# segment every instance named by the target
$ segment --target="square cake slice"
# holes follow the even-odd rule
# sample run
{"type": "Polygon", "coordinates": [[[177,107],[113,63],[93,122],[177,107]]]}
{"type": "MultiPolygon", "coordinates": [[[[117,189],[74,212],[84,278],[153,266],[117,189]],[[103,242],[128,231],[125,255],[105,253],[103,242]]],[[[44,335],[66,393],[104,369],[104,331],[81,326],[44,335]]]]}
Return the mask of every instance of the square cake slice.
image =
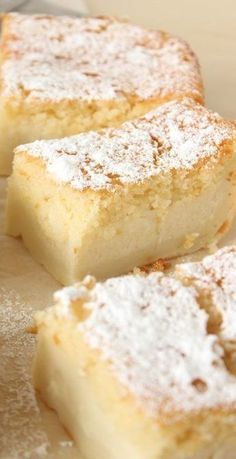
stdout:
{"type": "Polygon", "coordinates": [[[14,147],[20,144],[40,139],[57,138],[111,125],[116,126],[122,122],[144,114],[154,107],[171,99],[179,99],[188,96],[199,102],[203,103],[203,87],[198,62],[189,45],[181,39],[164,32],[145,29],[111,17],[97,17],[75,18],[58,16],[40,15],[28,16],[13,13],[2,16],[2,32],[0,46],[0,131],[0,175],[10,173],[14,147]]]}
{"type": "Polygon", "coordinates": [[[63,289],[55,294],[56,305],[36,315],[38,342],[33,372],[35,386],[47,404],[57,412],[61,421],[77,443],[82,454],[87,459],[235,459],[236,443],[236,378],[227,369],[224,362],[224,351],[217,336],[207,331],[208,315],[198,304],[198,293],[194,288],[185,286],[172,277],[164,276],[161,272],[147,275],[131,275],[110,279],[102,283],[96,283],[94,278],[87,276],[83,282],[63,289]]]}
{"type": "Polygon", "coordinates": [[[176,268],[176,275],[187,285],[193,285],[197,290],[199,294],[199,300],[202,306],[209,313],[209,318],[208,329],[219,336],[221,343],[225,350],[226,356],[226,362],[232,372],[236,373],[236,245],[230,247],[226,247],[207,257],[200,262],[180,264],[176,268]]]}
{"type": "Polygon", "coordinates": [[[70,284],[90,273],[101,279],[130,272],[135,266],[142,266],[160,258],[174,257],[205,247],[221,237],[228,228],[235,213],[236,199],[236,159],[235,132],[233,125],[190,99],[167,103],[135,121],[126,122],[119,129],[108,128],[58,140],[39,141],[16,148],[13,174],[9,181],[7,205],[7,234],[21,237],[35,259],[42,263],[53,276],[64,284],[70,284]]]}

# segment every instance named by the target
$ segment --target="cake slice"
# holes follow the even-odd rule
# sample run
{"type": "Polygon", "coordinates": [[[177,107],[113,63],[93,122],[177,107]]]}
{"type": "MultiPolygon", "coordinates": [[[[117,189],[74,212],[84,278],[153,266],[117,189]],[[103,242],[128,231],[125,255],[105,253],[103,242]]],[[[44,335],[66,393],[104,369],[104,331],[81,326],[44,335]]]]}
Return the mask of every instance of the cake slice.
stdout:
{"type": "Polygon", "coordinates": [[[34,365],[34,384],[47,404],[57,412],[61,421],[77,443],[81,453],[87,459],[234,459],[236,447],[236,379],[227,369],[224,362],[224,351],[217,336],[208,332],[207,327],[209,316],[198,304],[198,293],[194,288],[185,286],[172,277],[165,276],[161,273],[152,273],[148,275],[132,275],[110,279],[102,283],[96,283],[94,278],[87,276],[83,282],[55,293],[55,306],[37,314],[38,345],[34,365]]]}
{"type": "Polygon", "coordinates": [[[226,247],[207,257],[200,262],[180,264],[176,268],[176,274],[185,284],[192,285],[197,289],[202,307],[205,308],[209,315],[208,330],[218,334],[222,345],[225,349],[227,364],[232,372],[236,373],[236,245],[230,247],[226,247]]]}
{"type": "Polygon", "coordinates": [[[0,174],[10,174],[13,150],[16,145],[44,138],[57,138],[111,125],[115,126],[128,119],[134,118],[147,112],[152,108],[168,100],[188,96],[203,103],[203,91],[198,62],[190,47],[182,40],[167,33],[149,30],[109,17],[72,18],[68,17],[41,15],[28,16],[12,13],[2,15],[2,34],[0,46],[0,127],[1,131],[0,146],[0,174]]]}
{"type": "Polygon", "coordinates": [[[7,208],[7,234],[21,237],[35,259],[42,263],[53,276],[64,284],[70,284],[88,274],[92,274],[101,279],[129,272],[136,266],[142,266],[160,258],[175,257],[204,247],[220,238],[229,227],[235,212],[236,198],[235,172],[236,166],[235,131],[232,124],[188,98],[178,102],[174,101],[163,105],[138,120],[128,122],[116,129],[108,128],[98,132],[90,132],[59,140],[39,141],[16,148],[13,173],[9,181],[7,208]]]}

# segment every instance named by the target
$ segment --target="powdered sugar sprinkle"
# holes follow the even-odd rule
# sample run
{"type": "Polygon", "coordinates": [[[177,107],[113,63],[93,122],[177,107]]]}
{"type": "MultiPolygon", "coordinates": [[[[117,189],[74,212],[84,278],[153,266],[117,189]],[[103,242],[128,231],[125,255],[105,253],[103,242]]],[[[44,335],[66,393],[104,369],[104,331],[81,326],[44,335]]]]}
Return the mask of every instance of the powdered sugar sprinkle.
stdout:
{"type": "Polygon", "coordinates": [[[210,293],[214,306],[221,316],[220,334],[223,339],[235,341],[235,347],[236,345],[236,246],[226,247],[205,258],[201,262],[187,263],[178,266],[178,269],[183,276],[192,280],[197,287],[210,293]]]}
{"type": "Polygon", "coordinates": [[[113,189],[119,185],[141,182],[160,173],[180,169],[190,170],[195,165],[202,162],[207,167],[215,163],[220,155],[220,149],[223,144],[234,139],[235,134],[232,124],[225,121],[218,115],[209,111],[203,106],[192,101],[192,99],[187,98],[180,102],[173,101],[159,107],[143,117],[136,120],[124,123],[119,129],[109,128],[97,132],[93,131],[58,140],[38,141],[16,148],[16,155],[22,153],[41,158],[45,164],[48,172],[57,182],[68,183],[74,188],[80,190],[88,188],[97,189],[113,189]]]}
{"type": "MultiPolygon", "coordinates": [[[[174,418],[188,412],[236,403],[236,379],[226,371],[222,358],[223,351],[216,336],[208,334],[206,329],[208,317],[205,311],[200,309],[197,302],[197,293],[192,287],[185,287],[178,281],[173,278],[165,276],[160,273],[152,273],[147,276],[131,275],[107,280],[103,283],[98,283],[84,293],[85,284],[77,284],[78,299],[84,297],[83,307],[91,312],[84,321],[78,323],[78,328],[84,335],[90,347],[101,350],[102,358],[108,361],[123,387],[133,394],[139,406],[145,410],[148,415],[174,418]]],[[[73,311],[68,304],[68,297],[65,304],[65,293],[69,291],[63,290],[57,294],[58,304],[48,312],[59,314],[61,309],[66,307],[68,311],[67,320],[72,319],[73,311]]]]}
{"type": "Polygon", "coordinates": [[[24,96],[24,103],[36,100],[60,102],[60,101],[125,99],[127,94],[142,99],[169,97],[187,94],[198,100],[202,99],[201,79],[199,73],[199,68],[196,58],[189,47],[184,41],[163,32],[147,31],[137,26],[108,17],[85,18],[54,17],[45,15],[25,16],[13,13],[7,16],[7,34],[3,39],[3,54],[6,59],[1,68],[1,73],[3,81],[3,96],[11,95],[24,96]]]}

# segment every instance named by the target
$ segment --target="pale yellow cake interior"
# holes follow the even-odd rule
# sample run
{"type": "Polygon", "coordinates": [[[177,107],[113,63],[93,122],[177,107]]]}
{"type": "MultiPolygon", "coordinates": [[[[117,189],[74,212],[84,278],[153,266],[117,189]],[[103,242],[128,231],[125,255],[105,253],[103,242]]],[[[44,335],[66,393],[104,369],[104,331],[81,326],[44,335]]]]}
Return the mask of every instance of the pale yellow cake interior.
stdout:
{"type": "Polygon", "coordinates": [[[92,190],[78,191],[67,185],[57,183],[48,176],[40,159],[31,157],[26,154],[17,154],[14,167],[14,173],[9,181],[7,208],[7,231],[10,235],[22,237],[25,244],[35,258],[41,263],[63,284],[70,284],[88,274],[94,274],[100,279],[128,272],[135,266],[140,266],[151,262],[160,257],[174,257],[184,253],[192,252],[218,240],[229,227],[235,211],[236,194],[234,173],[236,160],[236,150],[232,157],[224,159],[224,167],[220,164],[208,169],[197,168],[188,173],[186,171],[178,172],[178,179],[168,171],[148,180],[144,183],[124,186],[114,193],[92,190]]]}

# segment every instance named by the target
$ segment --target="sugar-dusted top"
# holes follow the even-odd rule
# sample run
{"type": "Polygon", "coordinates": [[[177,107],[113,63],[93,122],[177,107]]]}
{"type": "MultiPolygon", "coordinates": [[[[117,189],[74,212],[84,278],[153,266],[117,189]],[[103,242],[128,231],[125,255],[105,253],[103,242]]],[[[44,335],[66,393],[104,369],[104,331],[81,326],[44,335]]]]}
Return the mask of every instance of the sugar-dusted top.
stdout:
{"type": "Polygon", "coordinates": [[[219,149],[226,141],[232,141],[234,134],[234,129],[231,123],[225,121],[218,115],[209,111],[201,105],[194,102],[189,97],[179,102],[175,101],[164,104],[138,120],[127,122],[117,129],[109,128],[97,132],[93,131],[58,140],[40,141],[18,147],[15,154],[24,153],[41,158],[44,162],[48,172],[55,180],[69,184],[74,188],[81,190],[87,188],[98,189],[111,189],[122,184],[136,183],[141,182],[162,172],[181,168],[190,169],[195,165],[203,162],[206,167],[215,162],[221,153],[219,149]]]}
{"type": "Polygon", "coordinates": [[[84,282],[57,292],[55,296],[57,304],[49,310],[54,315],[63,316],[63,320],[77,320],[76,310],[73,306],[73,302],[79,299],[80,307],[90,314],[85,319],[77,323],[78,328],[91,348],[100,350],[102,358],[106,360],[123,387],[134,396],[139,406],[146,411],[147,415],[161,417],[163,420],[178,417],[187,412],[197,411],[202,408],[216,408],[223,405],[228,406],[236,403],[236,379],[228,373],[221,358],[222,351],[216,336],[207,334],[207,313],[198,307],[196,291],[190,287],[184,287],[179,281],[159,273],[152,273],[148,275],[130,275],[110,279],[102,283],[97,283],[91,278],[85,278],[84,282]]]}
{"type": "Polygon", "coordinates": [[[163,32],[144,29],[110,17],[80,18],[58,17],[44,15],[26,16],[12,13],[5,16],[3,20],[4,31],[2,48],[5,60],[1,68],[4,95],[23,94],[28,100],[31,98],[45,101],[78,100],[107,100],[132,96],[141,99],[174,97],[187,94],[200,101],[202,100],[201,79],[197,60],[187,43],[180,39],[163,32]]]}
{"type": "Polygon", "coordinates": [[[197,287],[207,292],[210,292],[211,300],[221,317],[220,332],[222,339],[236,341],[236,245],[219,250],[214,254],[205,258],[200,262],[190,263],[186,263],[177,267],[181,274],[193,281],[197,287]]]}

